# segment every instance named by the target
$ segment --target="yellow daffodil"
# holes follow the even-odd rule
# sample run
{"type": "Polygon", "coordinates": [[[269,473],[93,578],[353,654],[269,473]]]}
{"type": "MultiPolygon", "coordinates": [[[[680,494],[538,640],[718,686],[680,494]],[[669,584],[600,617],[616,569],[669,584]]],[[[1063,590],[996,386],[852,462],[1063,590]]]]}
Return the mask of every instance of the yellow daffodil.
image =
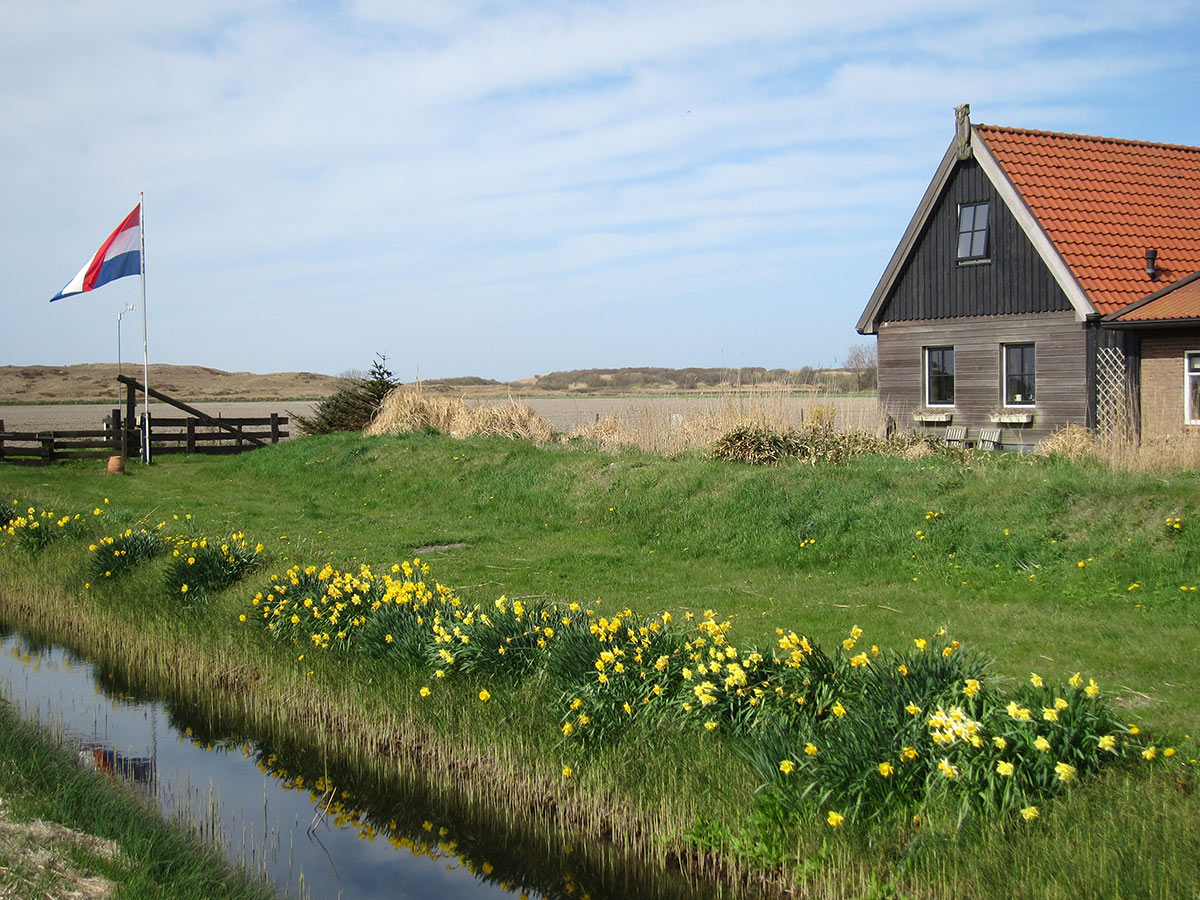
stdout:
{"type": "Polygon", "coordinates": [[[836,811],[830,810],[827,815],[826,820],[829,826],[835,828],[840,826],[844,820],[844,816],[836,811]]]}
{"type": "Polygon", "coordinates": [[[783,774],[790,774],[795,768],[795,762],[786,759],[781,761],[779,766],[780,770],[783,774]]]}
{"type": "Polygon", "coordinates": [[[893,765],[888,761],[878,764],[877,768],[880,775],[885,778],[893,774],[894,770],[893,765]]]}
{"type": "Polygon", "coordinates": [[[1020,810],[1021,816],[1028,822],[1032,821],[1037,818],[1038,818],[1039,814],[1037,807],[1033,806],[1028,806],[1020,810]]]}
{"type": "Polygon", "coordinates": [[[997,761],[996,771],[1002,776],[1009,777],[1013,775],[1015,770],[1013,763],[1002,760],[997,761]]]}

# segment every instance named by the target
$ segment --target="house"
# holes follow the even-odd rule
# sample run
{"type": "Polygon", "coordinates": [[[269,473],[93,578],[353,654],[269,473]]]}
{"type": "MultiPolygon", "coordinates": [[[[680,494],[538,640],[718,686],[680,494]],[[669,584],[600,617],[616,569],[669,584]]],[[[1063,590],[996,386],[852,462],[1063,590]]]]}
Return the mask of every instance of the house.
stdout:
{"type": "Polygon", "coordinates": [[[947,425],[966,426],[971,441],[981,428],[1001,428],[1003,446],[1029,446],[1070,422],[1106,434],[1132,438],[1200,432],[1200,148],[972,124],[967,105],[958,107],[954,138],[856,326],[860,334],[877,335],[880,404],[900,427],[943,433],[947,425]]]}

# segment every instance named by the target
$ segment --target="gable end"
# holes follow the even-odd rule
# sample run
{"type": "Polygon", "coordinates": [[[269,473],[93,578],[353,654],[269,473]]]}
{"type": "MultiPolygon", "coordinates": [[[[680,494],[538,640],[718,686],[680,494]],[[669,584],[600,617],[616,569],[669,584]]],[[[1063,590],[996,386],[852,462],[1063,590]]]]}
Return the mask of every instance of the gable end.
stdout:
{"type": "Polygon", "coordinates": [[[1074,308],[991,180],[975,158],[957,164],[877,313],[877,322],[907,321],[1027,313],[1060,312],[1074,308]],[[984,262],[960,262],[957,257],[958,217],[960,204],[989,203],[988,257],[984,262]]]}

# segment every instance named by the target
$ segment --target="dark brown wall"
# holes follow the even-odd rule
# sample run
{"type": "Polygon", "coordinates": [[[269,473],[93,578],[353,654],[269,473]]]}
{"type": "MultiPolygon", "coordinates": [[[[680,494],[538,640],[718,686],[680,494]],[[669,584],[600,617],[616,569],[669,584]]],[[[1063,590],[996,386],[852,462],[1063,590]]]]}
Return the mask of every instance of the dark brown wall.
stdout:
{"type": "Polygon", "coordinates": [[[983,315],[1071,310],[1071,304],[979,166],[973,159],[958,165],[890,293],[883,310],[881,321],[907,321],[983,315]],[[958,204],[991,201],[989,246],[990,262],[958,264],[956,257],[958,204]]]}
{"type": "Polygon", "coordinates": [[[894,417],[899,428],[944,433],[944,423],[927,429],[912,421],[912,410],[924,407],[923,349],[928,346],[955,346],[955,403],[952,424],[969,426],[969,439],[975,439],[980,427],[995,427],[987,417],[1001,407],[1001,343],[1034,342],[1036,351],[1036,403],[1033,423],[1025,426],[1001,425],[1003,444],[1030,446],[1069,422],[1084,424],[1087,413],[1086,382],[1086,338],[1084,328],[1071,311],[1020,315],[992,316],[946,319],[930,322],[881,322],[878,335],[880,404],[883,411],[894,417]]]}

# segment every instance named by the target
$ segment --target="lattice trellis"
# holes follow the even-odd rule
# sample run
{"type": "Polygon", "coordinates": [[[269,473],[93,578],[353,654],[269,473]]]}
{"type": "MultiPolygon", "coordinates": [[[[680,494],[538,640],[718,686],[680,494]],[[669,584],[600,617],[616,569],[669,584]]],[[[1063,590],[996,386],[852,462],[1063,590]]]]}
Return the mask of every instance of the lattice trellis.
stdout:
{"type": "Polygon", "coordinates": [[[1122,349],[1114,347],[1101,347],[1097,353],[1096,381],[1097,404],[1096,427],[1097,436],[1103,439],[1129,440],[1133,434],[1132,406],[1126,369],[1125,355],[1122,349]]]}

